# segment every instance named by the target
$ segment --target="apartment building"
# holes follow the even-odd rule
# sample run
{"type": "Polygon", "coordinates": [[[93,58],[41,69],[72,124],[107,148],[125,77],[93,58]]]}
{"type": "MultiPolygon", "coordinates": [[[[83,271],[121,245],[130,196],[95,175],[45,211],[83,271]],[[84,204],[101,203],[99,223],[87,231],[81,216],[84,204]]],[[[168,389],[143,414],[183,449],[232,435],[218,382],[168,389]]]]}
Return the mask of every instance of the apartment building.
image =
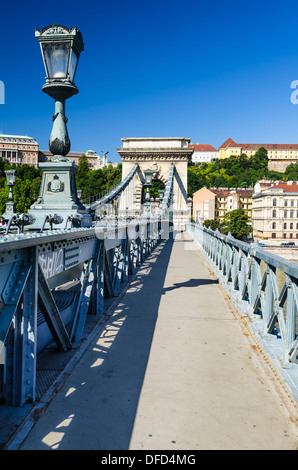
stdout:
{"type": "Polygon", "coordinates": [[[35,139],[31,137],[27,136],[12,135],[0,134],[0,157],[7,160],[10,164],[20,165],[25,164],[32,165],[36,167],[38,166],[39,150],[39,145],[35,139]]]}
{"type": "Polygon", "coordinates": [[[298,162],[298,144],[259,144],[237,143],[230,138],[223,143],[219,149],[219,159],[227,158],[233,155],[236,156],[240,156],[243,152],[249,157],[253,156],[260,147],[266,148],[268,155],[269,160],[268,165],[269,170],[274,170],[278,171],[283,172],[288,165],[292,163],[298,162]]]}
{"type": "Polygon", "coordinates": [[[258,238],[271,239],[298,239],[298,182],[294,181],[280,182],[281,181],[269,182],[262,181],[255,184],[254,193],[252,197],[252,218],[253,236],[258,238]]]}
{"type": "Polygon", "coordinates": [[[209,219],[222,221],[226,213],[238,209],[243,209],[248,215],[251,218],[253,188],[242,189],[232,188],[209,188],[204,187],[197,191],[193,195],[193,216],[194,220],[203,222],[209,219]]]}

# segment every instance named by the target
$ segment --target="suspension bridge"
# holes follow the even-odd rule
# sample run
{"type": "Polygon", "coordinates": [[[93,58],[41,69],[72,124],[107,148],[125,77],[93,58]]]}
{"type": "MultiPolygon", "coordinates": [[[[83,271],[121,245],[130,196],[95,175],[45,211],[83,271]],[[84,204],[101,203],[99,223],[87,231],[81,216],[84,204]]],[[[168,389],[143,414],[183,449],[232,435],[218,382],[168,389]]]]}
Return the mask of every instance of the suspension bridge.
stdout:
{"type": "Polygon", "coordinates": [[[0,237],[1,289],[0,318],[0,386],[1,448],[8,450],[86,449],[90,450],[169,449],[297,449],[298,347],[297,333],[298,265],[266,252],[260,248],[190,222],[190,202],[187,198],[187,162],[192,151],[186,138],[152,139],[123,139],[123,148],[118,149],[123,165],[122,181],[107,194],[85,205],[78,199],[75,183],[75,166],[64,157],[44,163],[40,197],[26,214],[12,213],[0,237]],[[157,205],[150,199],[151,178],[161,180],[166,186],[157,205]],[[277,280],[277,270],[285,277],[280,285],[277,280]]]}

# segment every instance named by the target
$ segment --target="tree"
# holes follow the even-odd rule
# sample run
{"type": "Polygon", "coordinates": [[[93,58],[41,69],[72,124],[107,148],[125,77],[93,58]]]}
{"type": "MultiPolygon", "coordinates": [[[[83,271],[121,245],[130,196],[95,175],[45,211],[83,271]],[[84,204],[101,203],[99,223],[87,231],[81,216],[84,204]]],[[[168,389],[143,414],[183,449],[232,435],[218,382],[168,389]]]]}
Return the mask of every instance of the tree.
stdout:
{"type": "MultiPolygon", "coordinates": [[[[268,174],[268,159],[267,150],[262,146],[253,156],[249,157],[244,153],[239,156],[233,155],[228,158],[223,159],[219,159],[213,162],[207,163],[199,163],[188,167],[188,194],[191,198],[194,192],[203,187],[230,187],[253,187],[257,180],[261,179],[268,174]]],[[[295,174],[293,169],[290,174],[291,176],[295,174]]]]}
{"type": "Polygon", "coordinates": [[[7,185],[5,186],[3,186],[0,190],[0,214],[2,214],[5,212],[6,204],[8,201],[9,189],[7,185]]]}
{"type": "Polygon", "coordinates": [[[250,225],[248,224],[249,220],[248,216],[243,209],[237,209],[226,213],[222,222],[220,232],[226,235],[230,232],[232,236],[238,239],[242,239],[247,237],[251,233],[252,229],[250,225]]]}
{"type": "Polygon", "coordinates": [[[203,222],[203,226],[206,226],[204,227],[209,228],[215,231],[218,227],[219,230],[221,223],[220,225],[220,221],[211,219],[207,219],[203,222]]]}
{"type": "Polygon", "coordinates": [[[158,180],[154,180],[152,181],[152,185],[150,188],[150,197],[157,198],[159,198],[159,191],[160,191],[165,189],[165,185],[162,181],[158,180]]]}
{"type": "Polygon", "coordinates": [[[296,163],[290,163],[292,164],[288,165],[286,169],[284,174],[281,174],[281,177],[278,179],[282,179],[286,176],[289,180],[295,181],[298,180],[298,164],[296,163]]]}
{"type": "Polygon", "coordinates": [[[250,157],[250,167],[256,170],[260,170],[266,173],[267,173],[268,169],[268,154],[267,150],[263,147],[260,147],[255,153],[254,155],[250,157]]]}
{"type": "Polygon", "coordinates": [[[192,197],[193,194],[198,190],[207,185],[204,177],[200,170],[197,166],[194,167],[189,167],[187,173],[188,182],[188,186],[187,190],[188,192],[188,196],[192,197]]]}
{"type": "Polygon", "coordinates": [[[88,198],[91,196],[95,196],[107,191],[113,186],[114,186],[121,181],[122,171],[122,164],[119,164],[115,167],[111,164],[100,169],[94,170],[90,170],[89,167],[87,169],[88,164],[87,157],[83,154],[80,158],[79,164],[79,168],[78,172],[76,176],[77,185],[78,189],[82,190],[82,199],[88,198]]]}
{"type": "Polygon", "coordinates": [[[88,178],[90,170],[89,169],[88,161],[87,156],[83,153],[79,158],[79,165],[78,171],[76,175],[76,180],[78,189],[82,189],[88,178]]]}

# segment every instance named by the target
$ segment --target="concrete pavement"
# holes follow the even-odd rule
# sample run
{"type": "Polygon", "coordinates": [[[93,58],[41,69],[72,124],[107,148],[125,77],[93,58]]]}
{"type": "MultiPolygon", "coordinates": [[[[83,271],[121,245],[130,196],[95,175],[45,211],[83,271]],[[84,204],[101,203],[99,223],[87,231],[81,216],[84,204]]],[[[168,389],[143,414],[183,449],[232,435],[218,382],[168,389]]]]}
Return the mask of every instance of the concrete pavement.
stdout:
{"type": "Polygon", "coordinates": [[[98,450],[166,450],[275,449],[288,450],[297,448],[297,410],[246,328],[188,235],[184,233],[178,235],[174,242],[168,241],[159,245],[143,265],[102,329],[96,335],[79,362],[37,421],[19,449],[98,450]]]}

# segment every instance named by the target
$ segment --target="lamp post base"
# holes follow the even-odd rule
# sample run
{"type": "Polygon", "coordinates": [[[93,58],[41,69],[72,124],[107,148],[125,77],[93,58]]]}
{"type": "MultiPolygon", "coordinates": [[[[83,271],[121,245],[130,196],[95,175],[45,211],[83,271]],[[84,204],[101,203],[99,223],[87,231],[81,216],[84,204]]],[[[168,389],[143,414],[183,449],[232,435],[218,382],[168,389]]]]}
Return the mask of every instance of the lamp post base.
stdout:
{"type": "Polygon", "coordinates": [[[5,211],[2,215],[2,216],[4,220],[8,220],[10,219],[12,215],[16,213],[16,209],[15,204],[14,202],[7,202],[6,204],[5,211]]]}
{"type": "Polygon", "coordinates": [[[29,227],[34,229],[39,228],[43,225],[45,216],[51,214],[56,214],[62,217],[63,221],[59,224],[55,224],[55,228],[63,228],[71,226],[71,222],[67,223],[67,218],[79,216],[81,226],[87,227],[92,225],[92,220],[91,216],[78,198],[75,177],[78,167],[66,157],[62,155],[55,155],[48,161],[38,165],[43,170],[40,195],[36,203],[31,206],[30,211],[36,219],[35,224],[29,227]]]}

